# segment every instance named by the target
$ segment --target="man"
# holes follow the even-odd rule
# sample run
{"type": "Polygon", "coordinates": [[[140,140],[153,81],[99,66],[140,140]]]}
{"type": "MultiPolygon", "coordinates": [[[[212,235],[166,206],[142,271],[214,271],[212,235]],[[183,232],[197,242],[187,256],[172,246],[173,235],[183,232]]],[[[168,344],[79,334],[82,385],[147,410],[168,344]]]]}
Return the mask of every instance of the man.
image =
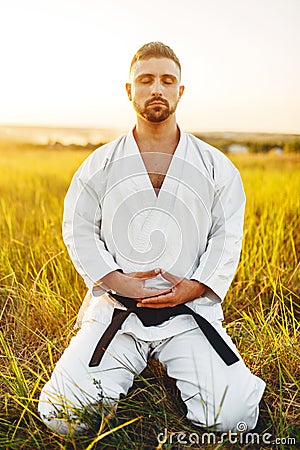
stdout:
{"type": "Polygon", "coordinates": [[[143,46],[134,56],[130,69],[130,83],[126,84],[127,95],[136,112],[136,125],[131,132],[93,152],[75,174],[65,200],[63,235],[72,261],[88,287],[88,293],[79,314],[78,323],[80,329],[58,362],[50,380],[42,390],[39,405],[40,416],[50,427],[62,433],[84,429],[84,424],[71,425],[64,415],[76,416],[76,409],[95,404],[100,399],[104,404],[115,405],[121,393],[125,395],[133,382],[134,376],[145,368],[149,355],[163,364],[169,376],[175,379],[187,409],[187,416],[196,426],[213,427],[219,431],[238,430],[238,422],[244,422],[249,429],[255,428],[258,416],[258,406],[266,384],[247,369],[230,338],[221,324],[223,318],[221,304],[231,283],[240,256],[245,198],[239,172],[221,152],[191,135],[183,133],[176,124],[175,110],[185,88],[180,84],[181,70],[179,60],[169,46],[154,41],[143,46]]]}

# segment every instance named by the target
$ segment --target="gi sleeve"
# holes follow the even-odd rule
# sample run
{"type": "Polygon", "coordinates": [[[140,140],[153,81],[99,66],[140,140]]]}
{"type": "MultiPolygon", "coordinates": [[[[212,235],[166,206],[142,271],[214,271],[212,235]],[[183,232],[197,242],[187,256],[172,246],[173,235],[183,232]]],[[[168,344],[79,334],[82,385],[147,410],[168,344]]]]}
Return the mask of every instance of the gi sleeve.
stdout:
{"type": "Polygon", "coordinates": [[[63,239],[75,268],[83,278],[88,288],[94,292],[98,290],[95,284],[107,274],[120,268],[105,246],[105,242],[101,238],[100,230],[101,224],[101,198],[105,183],[103,172],[100,168],[97,172],[89,171],[88,163],[83,165],[74,176],[71,183],[65,198],[64,204],[63,225],[62,229],[63,235],[63,239]]]}
{"type": "Polygon", "coordinates": [[[234,168],[226,178],[216,185],[216,190],[212,206],[211,213],[212,222],[205,251],[200,258],[199,265],[191,277],[209,287],[205,296],[214,301],[222,302],[229,288],[238,265],[242,244],[245,201],[245,196],[241,178],[238,171],[234,168]]]}

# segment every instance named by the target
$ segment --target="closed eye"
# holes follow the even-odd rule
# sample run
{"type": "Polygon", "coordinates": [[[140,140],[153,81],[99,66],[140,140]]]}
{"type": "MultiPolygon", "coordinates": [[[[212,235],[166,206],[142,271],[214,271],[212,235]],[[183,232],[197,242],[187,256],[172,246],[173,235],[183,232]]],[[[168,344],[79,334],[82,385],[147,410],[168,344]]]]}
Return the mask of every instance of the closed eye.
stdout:
{"type": "Polygon", "coordinates": [[[164,83],[167,84],[173,84],[173,80],[164,80],[164,83]]]}
{"type": "Polygon", "coordinates": [[[142,77],[138,79],[139,82],[143,84],[146,84],[151,83],[152,80],[150,76],[149,78],[148,76],[146,77],[142,77]]]}
{"type": "Polygon", "coordinates": [[[165,76],[164,78],[163,76],[163,80],[164,84],[170,85],[168,84],[173,84],[177,81],[175,77],[169,76],[165,76]]]}

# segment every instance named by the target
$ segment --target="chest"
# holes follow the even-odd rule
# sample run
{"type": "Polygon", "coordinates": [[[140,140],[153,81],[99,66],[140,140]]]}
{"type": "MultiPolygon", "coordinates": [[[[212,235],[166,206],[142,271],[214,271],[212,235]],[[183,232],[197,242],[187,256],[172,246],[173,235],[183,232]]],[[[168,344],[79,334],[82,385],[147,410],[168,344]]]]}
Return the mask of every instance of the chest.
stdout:
{"type": "Polygon", "coordinates": [[[152,185],[155,191],[158,192],[161,188],[164,180],[169,168],[173,155],[164,153],[159,153],[157,154],[153,153],[149,154],[149,153],[142,154],[143,161],[149,177],[152,185]]]}

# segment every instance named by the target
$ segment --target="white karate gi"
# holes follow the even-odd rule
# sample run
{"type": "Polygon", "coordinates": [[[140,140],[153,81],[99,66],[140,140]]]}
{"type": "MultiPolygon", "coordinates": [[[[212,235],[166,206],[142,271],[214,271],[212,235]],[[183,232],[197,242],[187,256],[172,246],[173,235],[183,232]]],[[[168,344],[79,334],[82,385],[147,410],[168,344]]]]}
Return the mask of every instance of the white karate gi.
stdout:
{"type": "MultiPolygon", "coordinates": [[[[64,421],[46,419],[64,403],[68,409],[94,403],[99,399],[99,381],[107,403],[116,401],[121,393],[126,393],[133,382],[134,373],[141,373],[150,354],[162,363],[171,377],[175,378],[188,410],[188,417],[196,424],[206,426],[216,425],[218,430],[235,430],[239,421],[244,421],[250,430],[256,425],[258,414],[258,405],[266,383],[249,372],[242,360],[228,367],[211,346],[191,316],[176,316],[157,326],[145,327],[135,314],[130,314],[108,348],[98,367],[90,368],[88,364],[97,342],[111,321],[114,308],[121,305],[107,295],[96,283],[110,272],[120,269],[126,273],[149,270],[160,267],[177,276],[198,280],[208,287],[205,296],[188,302],[188,306],[211,322],[233,350],[238,352],[221,324],[223,317],[221,304],[232,281],[238,262],[241,248],[245,197],[239,173],[226,156],[216,149],[191,135],[181,132],[180,139],[158,196],[154,190],[132,132],[94,151],[84,162],[74,176],[66,197],[63,226],[63,237],[74,265],[85,281],[88,291],[78,316],[79,331],[58,362],[50,380],[45,386],[40,397],[39,412],[48,425],[60,432],[69,432],[64,421]],[[128,360],[132,366],[128,369],[128,360]]],[[[146,287],[167,288],[170,284],[159,276],[146,282],[146,287]]]]}

